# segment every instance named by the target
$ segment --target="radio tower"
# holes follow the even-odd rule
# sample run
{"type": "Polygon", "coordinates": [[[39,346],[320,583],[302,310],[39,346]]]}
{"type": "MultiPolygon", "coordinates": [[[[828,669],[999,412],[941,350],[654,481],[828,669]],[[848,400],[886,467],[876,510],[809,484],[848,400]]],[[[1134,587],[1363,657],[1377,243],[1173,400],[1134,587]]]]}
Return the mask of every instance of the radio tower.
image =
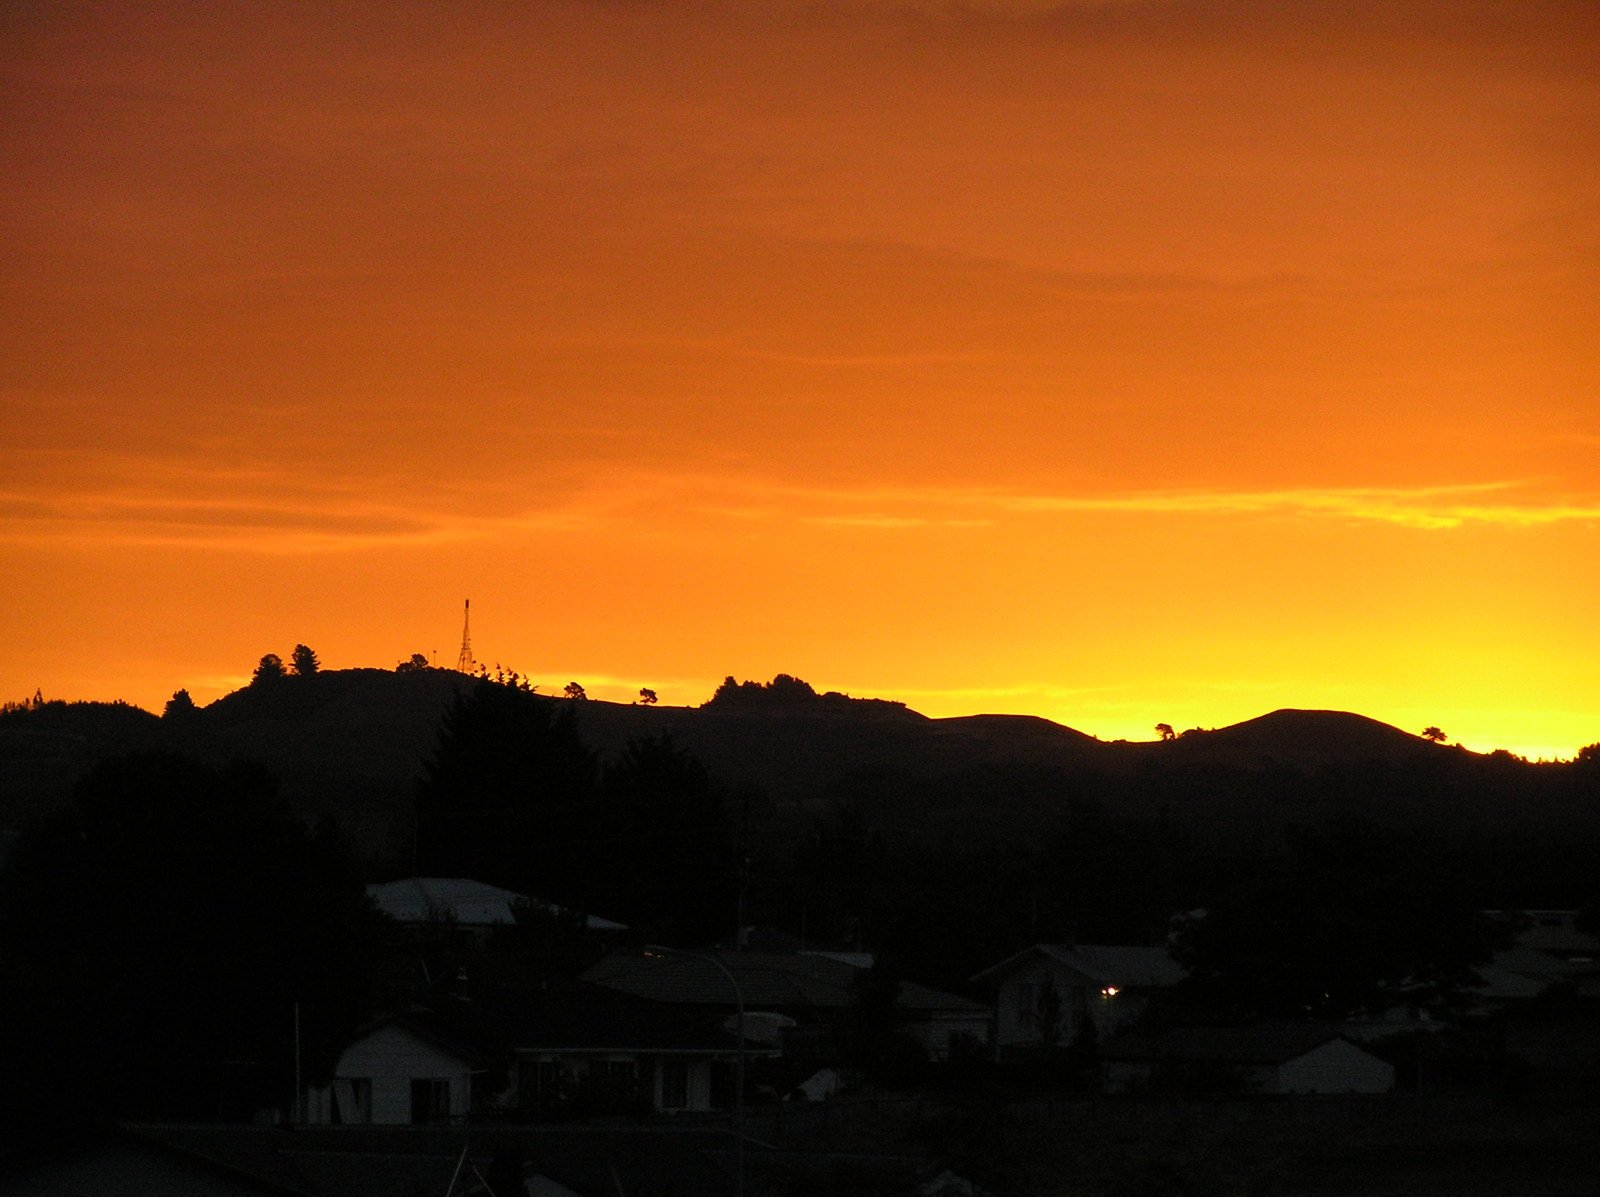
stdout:
{"type": "Polygon", "coordinates": [[[470,599],[464,601],[464,618],[462,638],[456,670],[463,673],[473,673],[476,668],[476,663],[473,658],[470,643],[470,599]]]}

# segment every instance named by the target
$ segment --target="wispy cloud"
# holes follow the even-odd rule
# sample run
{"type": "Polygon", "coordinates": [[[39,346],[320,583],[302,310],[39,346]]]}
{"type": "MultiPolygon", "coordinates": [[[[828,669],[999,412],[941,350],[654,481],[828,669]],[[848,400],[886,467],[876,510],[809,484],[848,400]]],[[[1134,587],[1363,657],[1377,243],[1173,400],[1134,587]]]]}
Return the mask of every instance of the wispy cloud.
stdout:
{"type": "Polygon", "coordinates": [[[1126,517],[1300,519],[1390,525],[1432,533],[1477,526],[1525,529],[1562,524],[1600,524],[1600,500],[1560,493],[1529,479],[1412,487],[1204,488],[1051,492],[968,486],[816,486],[725,470],[646,473],[598,466],[562,484],[542,484],[532,479],[412,481],[383,475],[331,479],[285,467],[230,467],[130,458],[96,462],[71,486],[19,483],[0,489],[0,542],[65,547],[117,544],[287,555],[333,553],[491,540],[541,532],[578,532],[612,524],[707,519],[885,534],[972,530],[1039,518],[1107,515],[1126,517]]]}
{"type": "Polygon", "coordinates": [[[1051,514],[1100,514],[1316,518],[1396,525],[1421,530],[1449,530],[1477,524],[1521,528],[1576,522],[1600,522],[1600,501],[1544,494],[1532,481],[1499,481],[1423,487],[1352,487],[1267,489],[1186,489],[1091,493],[1029,493],[987,488],[806,488],[778,485],[748,487],[749,502],[722,508],[749,517],[783,514],[818,525],[896,530],[932,527],[981,527],[1008,517],[1051,514]]]}
{"type": "Polygon", "coordinates": [[[1496,482],[1419,488],[1315,488],[1251,491],[1234,490],[1153,492],[1129,495],[1081,496],[1026,496],[1003,501],[1019,511],[1091,511],[1188,514],[1301,515],[1393,524],[1420,529],[1452,529],[1471,524],[1492,524],[1525,527],[1577,521],[1600,521],[1600,503],[1544,498],[1531,494],[1527,483],[1496,482]],[[1484,496],[1503,496],[1504,502],[1485,502],[1484,496]]]}

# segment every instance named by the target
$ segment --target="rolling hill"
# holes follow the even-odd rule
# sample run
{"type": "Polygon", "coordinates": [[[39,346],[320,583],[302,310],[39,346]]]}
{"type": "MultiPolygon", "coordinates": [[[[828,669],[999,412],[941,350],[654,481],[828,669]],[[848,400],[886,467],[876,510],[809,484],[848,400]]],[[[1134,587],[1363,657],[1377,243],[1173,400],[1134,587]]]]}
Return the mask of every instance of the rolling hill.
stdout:
{"type": "MultiPolygon", "coordinates": [[[[787,838],[829,801],[871,801],[881,822],[910,834],[1027,837],[1029,825],[1073,799],[1089,798],[1113,810],[1169,812],[1221,835],[1259,820],[1327,812],[1355,800],[1392,812],[1401,804],[1423,816],[1442,804],[1476,818],[1530,812],[1525,795],[1559,789],[1560,767],[1436,745],[1372,719],[1337,711],[1282,710],[1214,731],[1192,731],[1171,742],[1106,742],[1040,718],[997,714],[933,720],[892,702],[815,695],[776,699],[747,684],[745,692],[692,708],[580,702],[580,733],[605,760],[637,737],[667,734],[700,757],[732,791],[754,793],[770,837],[787,838]]],[[[405,672],[356,668],[248,687],[182,716],[161,718],[122,704],[50,703],[0,716],[0,827],[15,827],[31,813],[62,803],[75,779],[99,760],[130,751],[169,749],[218,765],[240,758],[261,762],[279,776],[288,799],[307,816],[334,813],[371,861],[396,864],[408,857],[417,778],[434,748],[442,714],[474,680],[446,669],[405,672]]]]}

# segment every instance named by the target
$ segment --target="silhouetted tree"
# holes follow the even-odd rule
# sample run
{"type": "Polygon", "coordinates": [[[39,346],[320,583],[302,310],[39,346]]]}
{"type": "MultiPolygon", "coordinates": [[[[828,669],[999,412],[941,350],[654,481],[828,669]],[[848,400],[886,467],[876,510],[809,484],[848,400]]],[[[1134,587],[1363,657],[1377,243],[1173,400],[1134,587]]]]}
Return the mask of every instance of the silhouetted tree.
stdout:
{"type": "Polygon", "coordinates": [[[597,838],[596,759],[578,735],[573,704],[538,696],[516,685],[484,679],[456,698],[443,720],[436,754],[426,766],[418,805],[418,860],[433,875],[473,877],[532,896],[582,905],[600,848],[597,838]]]}
{"type": "MultiPolygon", "coordinates": [[[[729,675],[714,693],[708,704],[735,705],[764,705],[768,706],[808,704],[819,697],[811,684],[791,675],[779,673],[770,683],[763,684],[752,680],[741,682],[729,675]]],[[[835,695],[839,699],[844,699],[844,695],[835,695]]]]}
{"type": "Polygon", "coordinates": [[[901,982],[893,967],[879,960],[872,968],[859,972],[852,981],[852,1002],[842,1023],[836,1032],[840,1056],[847,1065],[861,1071],[872,1083],[898,1087],[914,1080],[927,1063],[926,1053],[904,1030],[905,1016],[899,1004],[901,982]]]}
{"type": "Polygon", "coordinates": [[[402,673],[424,671],[431,668],[428,658],[423,654],[419,652],[412,654],[409,658],[398,663],[394,671],[402,673]]]}
{"type": "Polygon", "coordinates": [[[641,688],[639,692],[639,702],[643,705],[652,705],[658,703],[658,697],[655,691],[649,688],[641,688]]]}
{"type": "Polygon", "coordinates": [[[291,653],[291,667],[294,674],[302,677],[314,674],[320,669],[320,663],[314,651],[305,644],[297,644],[291,653]]]}
{"type": "Polygon", "coordinates": [[[1434,743],[1443,743],[1448,739],[1447,735],[1438,726],[1429,726],[1422,731],[1421,738],[1434,743]]]}
{"type": "Polygon", "coordinates": [[[251,685],[265,684],[280,680],[285,677],[286,673],[284,663],[279,655],[272,653],[268,653],[261,658],[253,673],[251,685]]]}
{"type": "Polygon", "coordinates": [[[1177,739],[1177,734],[1171,724],[1162,722],[1155,725],[1155,730],[1160,740],[1164,742],[1172,741],[1177,739]]]}
{"type": "Polygon", "coordinates": [[[720,791],[699,759],[664,735],[631,741],[603,774],[602,791],[605,809],[605,859],[597,868],[596,912],[626,922],[656,939],[687,943],[706,942],[733,927],[737,889],[737,870],[733,826],[720,791]]]}
{"type": "Polygon", "coordinates": [[[112,759],[78,784],[71,808],[37,822],[26,832],[0,887],[0,1069],[8,1079],[0,1104],[20,1103],[6,1118],[69,1120],[74,1117],[216,1117],[220,1108],[237,1116],[285,1099],[291,1087],[293,1006],[300,1003],[302,1063],[308,1083],[325,1078],[355,1025],[371,1014],[373,976],[368,949],[377,925],[346,844],[329,828],[309,831],[276,796],[276,783],[260,769],[237,767],[217,772],[181,757],[155,754],[112,759]]]}
{"type": "MultiPolygon", "coordinates": [[[[889,855],[883,834],[868,812],[870,797],[857,793],[833,802],[815,818],[796,851],[796,866],[802,883],[796,897],[802,901],[809,938],[818,943],[860,949],[864,943],[876,943],[889,917],[890,889],[889,855]]],[[[872,784],[864,778],[860,785],[872,784]]]]}
{"type": "Polygon", "coordinates": [[[1292,837],[1290,858],[1249,887],[1181,924],[1174,937],[1172,955],[1192,973],[1187,993],[1212,1011],[1239,1016],[1309,1016],[1337,1020],[1403,1006],[1439,1011],[1451,1009],[1479,979],[1473,969],[1486,961],[1505,934],[1475,909],[1447,878],[1433,873],[1416,844],[1351,819],[1323,831],[1301,831],[1292,837]]]}
{"type": "Polygon", "coordinates": [[[178,689],[166,703],[163,713],[164,718],[180,719],[193,714],[197,709],[187,689],[178,689]]]}
{"type": "MultiPolygon", "coordinates": [[[[582,700],[588,698],[585,689],[579,682],[571,681],[564,687],[563,692],[566,698],[576,700],[582,700]]],[[[513,674],[513,681],[516,676],[513,674]]]]}

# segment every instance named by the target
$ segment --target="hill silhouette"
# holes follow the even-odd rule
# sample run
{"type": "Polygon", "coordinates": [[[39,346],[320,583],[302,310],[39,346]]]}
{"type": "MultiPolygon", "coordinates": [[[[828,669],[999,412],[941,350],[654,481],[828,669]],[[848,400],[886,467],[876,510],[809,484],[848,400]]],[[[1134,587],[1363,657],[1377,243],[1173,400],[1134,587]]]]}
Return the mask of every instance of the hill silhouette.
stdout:
{"type": "MultiPolygon", "coordinates": [[[[841,803],[869,804],[881,826],[903,836],[1026,842],[1030,829],[1058,817],[1064,803],[1091,800],[1111,813],[1178,819],[1220,842],[1302,817],[1323,818],[1356,807],[1393,821],[1458,819],[1527,831],[1526,819],[1548,822],[1560,814],[1566,766],[1533,765],[1501,753],[1485,756],[1431,743],[1373,719],[1338,711],[1282,710],[1218,730],[1188,732],[1170,742],[1107,742],[1042,718],[1009,714],[930,719],[898,703],[816,693],[806,684],[761,686],[730,681],[699,708],[546,698],[539,701],[575,702],[581,736],[606,760],[637,738],[666,734],[699,757],[731,793],[755,795],[755,835],[779,842],[801,833],[818,812],[841,803]]],[[[264,764],[281,779],[285,796],[303,816],[335,815],[376,869],[401,869],[409,856],[418,776],[434,749],[446,707],[476,679],[452,671],[353,669],[294,676],[241,689],[202,708],[163,719],[124,704],[49,703],[0,716],[0,827],[16,827],[28,814],[62,803],[72,783],[99,760],[141,749],[175,750],[217,767],[242,758],[264,764]]]]}
{"type": "Polygon", "coordinates": [[[1435,758],[1442,746],[1376,720],[1346,711],[1282,709],[1241,723],[1214,730],[1189,732],[1160,747],[1183,759],[1287,764],[1299,767],[1315,767],[1336,762],[1377,762],[1400,764],[1435,758]]]}

